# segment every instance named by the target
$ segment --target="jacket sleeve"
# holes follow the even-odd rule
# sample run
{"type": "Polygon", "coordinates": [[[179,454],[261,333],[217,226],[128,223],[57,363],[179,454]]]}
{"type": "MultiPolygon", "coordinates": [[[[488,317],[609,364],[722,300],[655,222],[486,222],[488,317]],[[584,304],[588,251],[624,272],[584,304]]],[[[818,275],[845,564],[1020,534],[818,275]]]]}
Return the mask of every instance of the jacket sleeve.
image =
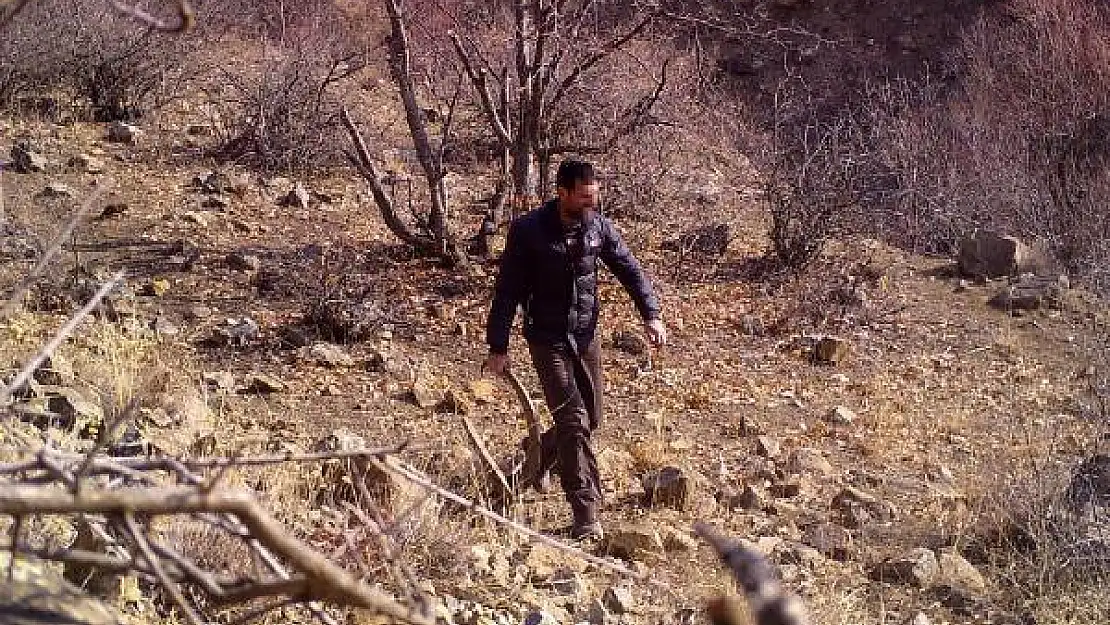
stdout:
{"type": "Polygon", "coordinates": [[[642,319],[646,321],[660,318],[660,306],[650,281],[637,260],[622,239],[614,226],[609,220],[602,218],[602,234],[603,238],[600,253],[601,260],[617,278],[633,300],[642,319]]]}
{"type": "Polygon", "coordinates": [[[505,248],[500,260],[498,273],[495,283],[494,294],[486,325],[486,341],[492,353],[507,354],[510,339],[510,335],[517,308],[526,299],[527,289],[526,275],[528,264],[520,223],[514,220],[508,231],[505,248]]]}

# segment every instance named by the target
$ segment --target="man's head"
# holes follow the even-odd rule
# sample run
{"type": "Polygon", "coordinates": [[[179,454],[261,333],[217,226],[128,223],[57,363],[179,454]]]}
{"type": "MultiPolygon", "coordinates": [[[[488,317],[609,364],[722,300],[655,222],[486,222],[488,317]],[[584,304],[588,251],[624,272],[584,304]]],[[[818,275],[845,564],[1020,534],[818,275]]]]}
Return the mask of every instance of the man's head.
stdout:
{"type": "Polygon", "coordinates": [[[574,159],[567,159],[560,164],[556,177],[556,182],[560,211],[564,219],[579,220],[586,218],[591,210],[596,207],[598,199],[598,187],[593,166],[590,162],[574,159]]]}

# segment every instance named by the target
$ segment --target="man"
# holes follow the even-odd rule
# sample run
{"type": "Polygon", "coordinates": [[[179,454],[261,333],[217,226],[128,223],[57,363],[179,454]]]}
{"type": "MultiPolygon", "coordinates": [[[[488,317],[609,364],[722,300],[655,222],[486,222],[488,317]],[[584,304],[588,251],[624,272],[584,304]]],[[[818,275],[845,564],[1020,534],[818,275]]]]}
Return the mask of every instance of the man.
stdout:
{"type": "Polygon", "coordinates": [[[596,329],[599,309],[596,262],[600,259],[615,275],[636,304],[650,342],[657,347],[666,344],[666,333],[651,283],[609,220],[595,212],[599,190],[591,163],[569,159],[560,164],[556,177],[557,197],[513,221],[509,230],[486,328],[489,355],[483,368],[498,376],[507,370],[510,333],[518,304],[524,309],[523,333],[555,426],[543,434],[541,466],[546,470],[557,463],[561,485],[573,513],[572,538],[580,539],[603,536],[598,516],[602,495],[595,457],[590,445],[592,432],[601,424],[602,377],[596,329]]]}

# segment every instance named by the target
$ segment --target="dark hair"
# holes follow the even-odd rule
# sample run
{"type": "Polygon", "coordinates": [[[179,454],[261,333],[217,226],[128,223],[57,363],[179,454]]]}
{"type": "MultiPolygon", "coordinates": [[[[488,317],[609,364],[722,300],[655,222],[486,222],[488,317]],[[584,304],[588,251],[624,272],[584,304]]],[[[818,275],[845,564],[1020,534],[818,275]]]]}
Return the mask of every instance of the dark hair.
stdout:
{"type": "Polygon", "coordinates": [[[578,183],[589,184],[595,182],[595,174],[593,165],[590,162],[571,158],[568,158],[560,163],[556,177],[556,182],[557,186],[568,190],[574,190],[578,183]]]}

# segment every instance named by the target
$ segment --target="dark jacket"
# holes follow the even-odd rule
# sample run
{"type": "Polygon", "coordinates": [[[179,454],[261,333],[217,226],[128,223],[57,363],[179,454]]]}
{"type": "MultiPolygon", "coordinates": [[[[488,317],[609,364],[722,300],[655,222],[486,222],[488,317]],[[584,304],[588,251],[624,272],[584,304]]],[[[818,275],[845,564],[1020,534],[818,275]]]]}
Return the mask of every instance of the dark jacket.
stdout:
{"type": "Polygon", "coordinates": [[[609,220],[595,212],[583,224],[577,248],[581,251],[569,250],[555,199],[513,221],[510,227],[495,286],[495,292],[486,327],[488,345],[493,353],[507,353],[512,325],[518,304],[524,308],[524,336],[529,341],[551,344],[573,338],[577,345],[586,345],[595,335],[599,308],[597,277],[598,259],[602,261],[617,278],[633,299],[641,317],[645,320],[659,318],[660,308],[648,278],[609,220]]]}

